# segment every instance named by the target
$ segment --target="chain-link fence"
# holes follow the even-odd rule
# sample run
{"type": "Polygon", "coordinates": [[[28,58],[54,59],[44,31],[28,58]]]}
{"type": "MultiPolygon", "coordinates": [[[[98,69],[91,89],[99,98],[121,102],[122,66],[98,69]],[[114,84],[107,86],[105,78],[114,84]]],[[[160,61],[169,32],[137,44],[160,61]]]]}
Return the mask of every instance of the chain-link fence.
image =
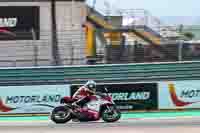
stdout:
{"type": "MultiPolygon", "coordinates": [[[[97,61],[92,61],[92,64],[100,64],[121,63],[119,64],[128,63],[134,63],[157,62],[163,62],[186,61],[194,61],[200,60],[200,44],[179,43],[175,44],[171,44],[155,45],[150,44],[142,45],[142,44],[124,45],[123,43],[119,45],[102,45],[99,50],[97,46],[97,55],[91,59],[97,61]]],[[[45,31],[40,31],[40,39],[24,40],[0,40],[0,67],[12,67],[47,66],[53,66],[53,54],[52,39],[51,32],[45,31]]],[[[88,65],[88,59],[86,56],[86,49],[85,32],[80,30],[69,30],[60,32],[62,31],[57,32],[58,40],[58,49],[59,59],[60,65],[88,65]]]]}
{"type": "Polygon", "coordinates": [[[184,43],[181,43],[177,44],[168,44],[157,46],[159,45],[144,45],[140,44],[134,45],[126,45],[116,46],[108,45],[106,49],[106,62],[109,63],[134,63],[153,62],[167,62],[186,61],[199,61],[200,59],[200,44],[192,44],[184,43]]]}

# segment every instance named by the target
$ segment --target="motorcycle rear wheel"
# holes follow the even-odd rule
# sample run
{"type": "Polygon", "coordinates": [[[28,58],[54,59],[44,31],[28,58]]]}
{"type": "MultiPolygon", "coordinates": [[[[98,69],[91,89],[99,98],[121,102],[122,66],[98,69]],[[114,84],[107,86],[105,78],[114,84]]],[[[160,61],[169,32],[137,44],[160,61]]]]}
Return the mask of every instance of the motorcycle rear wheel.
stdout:
{"type": "Polygon", "coordinates": [[[106,122],[114,122],[118,121],[121,117],[121,112],[114,106],[109,106],[109,108],[105,108],[102,112],[102,119],[106,122]]]}
{"type": "Polygon", "coordinates": [[[59,107],[54,108],[51,114],[51,120],[56,123],[58,124],[62,124],[66,123],[72,119],[71,113],[67,107],[61,106],[57,106],[59,107]]]}

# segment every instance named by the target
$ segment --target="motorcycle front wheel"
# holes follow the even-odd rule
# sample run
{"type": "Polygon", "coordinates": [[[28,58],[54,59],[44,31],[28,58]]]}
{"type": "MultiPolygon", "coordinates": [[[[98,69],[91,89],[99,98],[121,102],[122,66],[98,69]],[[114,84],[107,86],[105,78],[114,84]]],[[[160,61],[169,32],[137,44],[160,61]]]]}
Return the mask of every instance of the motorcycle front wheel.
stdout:
{"type": "Polygon", "coordinates": [[[71,113],[67,107],[63,106],[59,106],[55,108],[54,108],[51,114],[51,120],[56,123],[58,124],[62,124],[66,123],[71,120],[72,116],[71,117],[71,113]]]}
{"type": "Polygon", "coordinates": [[[104,109],[102,112],[102,119],[106,122],[114,122],[118,121],[121,117],[121,112],[115,107],[117,106],[111,105],[113,106],[108,106],[105,108],[104,109]]]}

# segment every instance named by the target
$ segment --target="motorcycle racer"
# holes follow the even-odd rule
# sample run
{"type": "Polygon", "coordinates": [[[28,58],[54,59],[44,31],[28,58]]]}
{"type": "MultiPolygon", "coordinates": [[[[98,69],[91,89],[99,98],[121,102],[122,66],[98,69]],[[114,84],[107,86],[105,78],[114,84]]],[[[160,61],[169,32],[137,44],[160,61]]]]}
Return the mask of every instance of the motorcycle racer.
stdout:
{"type": "Polygon", "coordinates": [[[97,121],[101,119],[106,122],[115,122],[119,120],[121,116],[121,113],[112,99],[112,98],[109,94],[107,89],[105,87],[104,89],[106,93],[96,92],[96,83],[92,81],[88,81],[87,83],[79,88],[73,96],[65,96],[62,100],[61,98],[60,103],[62,103],[65,105],[60,105],[54,108],[51,113],[50,117],[53,122],[58,123],[65,123],[70,121],[71,120],[74,122],[82,122],[97,121]],[[73,102],[75,106],[79,106],[79,108],[74,108],[74,106],[72,106],[73,102]],[[86,105],[83,104],[87,104],[86,108],[82,108],[86,105]],[[72,98],[76,98],[79,100],[74,99],[72,98]]]}
{"type": "Polygon", "coordinates": [[[78,100],[71,105],[75,107],[75,108],[79,107],[83,107],[84,105],[90,101],[90,100],[89,96],[97,94],[96,93],[96,82],[92,80],[88,80],[90,81],[87,81],[87,83],[79,88],[74,94],[72,97],[72,98],[78,100]]]}

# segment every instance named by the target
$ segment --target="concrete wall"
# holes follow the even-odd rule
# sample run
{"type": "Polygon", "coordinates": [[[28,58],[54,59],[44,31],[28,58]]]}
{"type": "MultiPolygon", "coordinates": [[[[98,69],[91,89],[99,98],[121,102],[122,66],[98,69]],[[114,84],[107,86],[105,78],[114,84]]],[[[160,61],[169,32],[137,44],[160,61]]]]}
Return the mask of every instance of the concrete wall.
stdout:
{"type": "MultiPolygon", "coordinates": [[[[1,6],[40,6],[40,40],[28,40],[6,41],[0,41],[0,51],[4,51],[0,53],[0,66],[33,66],[35,63],[35,58],[37,57],[39,67],[40,66],[47,65],[51,65],[52,61],[51,36],[51,6],[50,2],[1,2],[1,6]]],[[[85,21],[86,17],[86,8],[83,2],[73,2],[67,1],[63,2],[59,1],[61,2],[56,2],[56,16],[58,36],[59,51],[60,53],[63,65],[72,64],[83,64],[86,62],[83,60],[85,57],[85,35],[83,30],[82,25],[85,21]],[[68,59],[75,58],[69,56],[76,55],[77,60],[72,62],[67,60],[68,59]]]]}

